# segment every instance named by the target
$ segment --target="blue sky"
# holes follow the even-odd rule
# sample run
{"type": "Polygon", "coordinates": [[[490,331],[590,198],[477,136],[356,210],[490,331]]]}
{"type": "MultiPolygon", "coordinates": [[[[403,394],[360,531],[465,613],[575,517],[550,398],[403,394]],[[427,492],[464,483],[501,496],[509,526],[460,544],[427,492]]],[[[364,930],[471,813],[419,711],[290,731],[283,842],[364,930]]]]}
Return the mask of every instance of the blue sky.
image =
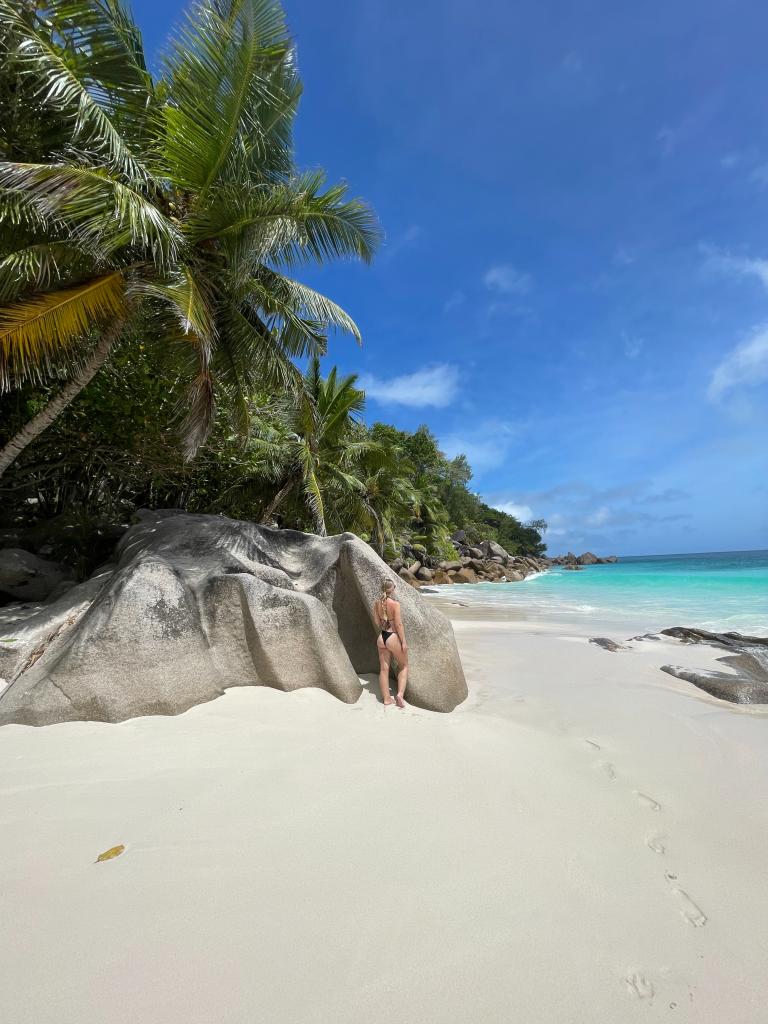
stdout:
{"type": "MultiPolygon", "coordinates": [[[[549,521],[548,548],[636,554],[768,547],[768,66],[765,55],[768,9],[756,0],[660,3],[430,0],[286,0],[305,88],[297,129],[298,162],[346,179],[377,208],[387,239],[373,268],[343,264],[304,276],[350,311],[364,331],[362,351],[346,338],[331,342],[329,361],[361,375],[368,392],[367,419],[384,419],[408,430],[427,422],[448,454],[466,452],[475,471],[474,486],[490,503],[549,521]]],[[[133,5],[152,53],[184,5],[140,0],[133,5]]]]}

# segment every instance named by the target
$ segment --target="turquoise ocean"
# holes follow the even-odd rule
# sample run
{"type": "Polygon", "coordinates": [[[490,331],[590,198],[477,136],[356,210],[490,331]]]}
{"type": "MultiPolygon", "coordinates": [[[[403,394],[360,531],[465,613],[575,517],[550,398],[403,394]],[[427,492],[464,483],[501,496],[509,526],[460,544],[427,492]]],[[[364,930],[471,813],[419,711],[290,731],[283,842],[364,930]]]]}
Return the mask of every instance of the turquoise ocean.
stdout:
{"type": "Polygon", "coordinates": [[[516,618],[581,625],[588,629],[597,624],[646,632],[679,625],[768,636],[768,550],[626,557],[612,565],[588,566],[578,573],[557,567],[519,583],[488,583],[439,587],[441,595],[471,606],[490,606],[497,609],[510,608],[516,618]]]}

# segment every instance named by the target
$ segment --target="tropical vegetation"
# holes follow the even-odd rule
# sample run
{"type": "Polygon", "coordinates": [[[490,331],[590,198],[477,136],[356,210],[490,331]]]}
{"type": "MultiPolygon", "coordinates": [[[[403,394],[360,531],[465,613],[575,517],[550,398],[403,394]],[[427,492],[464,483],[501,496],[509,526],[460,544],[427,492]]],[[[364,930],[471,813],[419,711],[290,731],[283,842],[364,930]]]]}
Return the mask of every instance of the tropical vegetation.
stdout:
{"type": "Polygon", "coordinates": [[[513,552],[540,553],[542,523],[527,527],[485,504],[470,489],[471,470],[464,456],[447,460],[426,426],[411,433],[363,419],[365,397],[355,378],[321,367],[329,333],[339,331],[360,342],[360,329],[343,309],[293,276],[304,266],[340,259],[372,260],[381,234],[372,209],[342,184],[327,184],[321,171],[303,172],[294,163],[292,131],[301,89],[293,46],[280,5],[274,0],[205,0],[192,6],[155,75],[149,68],[138,29],[122,0],[52,0],[48,3],[0,1],[0,528],[49,538],[50,551],[89,571],[137,507],[183,507],[327,533],[353,529],[389,558],[410,547],[449,557],[451,531],[497,540],[513,552]]]}

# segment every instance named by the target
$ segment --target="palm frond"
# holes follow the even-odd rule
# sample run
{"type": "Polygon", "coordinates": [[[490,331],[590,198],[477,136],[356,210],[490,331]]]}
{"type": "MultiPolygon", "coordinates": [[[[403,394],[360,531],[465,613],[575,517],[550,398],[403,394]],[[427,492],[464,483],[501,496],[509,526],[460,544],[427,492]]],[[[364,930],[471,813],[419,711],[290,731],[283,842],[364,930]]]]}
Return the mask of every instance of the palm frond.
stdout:
{"type": "Polygon", "coordinates": [[[304,479],[304,492],[307,505],[312,515],[317,533],[321,536],[326,536],[325,513],[325,508],[321,489],[314,471],[307,473],[304,479]]]}
{"type": "Polygon", "coordinates": [[[0,194],[0,210],[5,197],[17,199],[16,213],[22,221],[25,208],[34,210],[35,217],[52,221],[58,231],[71,230],[80,244],[92,244],[107,256],[127,246],[140,246],[159,267],[166,268],[178,255],[184,241],[176,225],[162,213],[156,204],[136,189],[120,182],[106,172],[67,164],[37,164],[0,162],[0,188],[7,191],[0,194]]]}
{"type": "Polygon", "coordinates": [[[322,294],[307,286],[267,267],[261,267],[258,274],[258,282],[267,288],[271,294],[285,306],[291,308],[297,316],[304,320],[310,320],[322,325],[323,333],[327,334],[331,329],[352,335],[361,344],[361,333],[356,323],[342,308],[322,294]]]}
{"type": "Polygon", "coordinates": [[[142,151],[147,143],[148,116],[154,93],[154,84],[147,68],[140,29],[121,0],[57,0],[54,9],[56,34],[64,39],[79,78],[87,84],[110,114],[119,132],[142,151]]]}
{"type": "Polygon", "coordinates": [[[246,308],[228,304],[220,313],[220,328],[215,359],[219,365],[219,372],[228,384],[235,383],[234,367],[241,386],[253,392],[262,386],[278,393],[297,394],[303,386],[302,376],[283,345],[280,335],[274,331],[270,331],[253,311],[246,308]],[[223,357],[226,352],[226,365],[223,357]]]}
{"type": "Polygon", "coordinates": [[[244,161],[254,154],[266,169],[277,162],[276,171],[286,172],[290,165],[290,126],[300,91],[295,71],[293,54],[282,8],[275,0],[230,0],[225,4],[212,0],[203,0],[193,7],[178,33],[165,63],[165,75],[169,84],[169,101],[164,107],[165,157],[170,173],[182,189],[202,194],[216,182],[241,179],[244,161]]]}
{"type": "Polygon", "coordinates": [[[0,303],[7,303],[17,299],[31,288],[40,291],[49,290],[54,283],[60,284],[78,273],[89,263],[87,254],[79,249],[70,241],[53,241],[30,244],[19,248],[0,259],[0,303]]]}
{"type": "Polygon", "coordinates": [[[231,265],[241,263],[253,273],[258,265],[268,261],[275,264],[293,265],[310,262],[323,263],[331,259],[356,258],[370,263],[381,239],[380,227],[369,205],[361,199],[349,197],[347,184],[341,183],[325,188],[325,176],[320,172],[310,172],[271,186],[248,184],[229,185],[213,191],[205,203],[192,211],[184,229],[193,243],[215,237],[229,254],[231,265]]]}
{"type": "Polygon", "coordinates": [[[0,390],[6,390],[14,383],[40,378],[51,371],[56,360],[68,356],[75,345],[89,334],[94,326],[111,318],[122,317],[125,313],[125,283],[121,272],[113,272],[70,288],[41,294],[0,309],[0,390]]]}
{"type": "MultiPolygon", "coordinates": [[[[131,150],[112,119],[116,101],[126,102],[129,96],[140,103],[147,102],[140,89],[126,84],[121,91],[115,79],[108,86],[91,75],[88,65],[93,62],[94,53],[82,48],[71,48],[54,41],[55,24],[40,17],[32,24],[28,24],[23,7],[8,0],[0,0],[0,16],[13,35],[15,42],[14,61],[19,73],[33,83],[35,93],[41,101],[57,109],[71,122],[73,142],[98,156],[105,164],[132,181],[146,180],[147,173],[140,160],[131,150]]],[[[90,26],[90,45],[98,51],[107,45],[109,18],[100,23],[98,36],[94,25],[90,26]]]]}
{"type": "Polygon", "coordinates": [[[354,474],[344,470],[340,465],[327,462],[323,464],[325,473],[334,481],[343,485],[345,490],[362,494],[366,491],[364,483],[360,478],[354,474]]]}
{"type": "Polygon", "coordinates": [[[350,421],[362,413],[365,401],[365,392],[355,387],[357,376],[350,375],[337,382],[336,370],[334,367],[328,377],[322,382],[318,398],[318,405],[323,427],[324,435],[331,444],[338,439],[340,432],[346,431],[350,425],[350,421]]]}
{"type": "Polygon", "coordinates": [[[255,279],[250,282],[247,305],[261,317],[269,331],[278,334],[284,351],[295,358],[310,355],[325,355],[327,341],[326,334],[327,325],[321,321],[304,318],[298,310],[277,291],[255,279]]]}
{"type": "Polygon", "coordinates": [[[214,310],[207,282],[203,276],[197,275],[190,265],[180,264],[171,276],[165,279],[144,278],[132,285],[132,293],[158,300],[169,306],[182,339],[190,340],[195,345],[203,345],[206,351],[206,358],[210,359],[217,335],[214,310]]]}
{"type": "Polygon", "coordinates": [[[202,444],[207,440],[215,417],[216,405],[214,383],[206,360],[202,360],[199,371],[194,378],[187,392],[186,399],[188,407],[182,426],[181,432],[185,459],[188,461],[194,458],[202,444]]]}
{"type": "Polygon", "coordinates": [[[296,225],[296,237],[274,251],[270,259],[277,264],[296,265],[310,261],[319,264],[338,259],[355,258],[370,263],[381,240],[380,226],[370,206],[359,197],[350,197],[348,185],[343,182],[326,187],[324,172],[316,171],[302,174],[283,188],[289,194],[294,196],[292,218],[296,225]]]}

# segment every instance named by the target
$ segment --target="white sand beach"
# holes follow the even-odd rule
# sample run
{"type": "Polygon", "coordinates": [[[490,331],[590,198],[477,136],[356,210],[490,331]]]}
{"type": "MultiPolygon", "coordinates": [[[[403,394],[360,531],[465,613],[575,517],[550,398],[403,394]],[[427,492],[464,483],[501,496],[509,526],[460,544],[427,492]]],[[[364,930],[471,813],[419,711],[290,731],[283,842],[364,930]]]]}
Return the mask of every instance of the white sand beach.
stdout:
{"type": "Polygon", "coordinates": [[[615,654],[598,648],[570,629],[469,617],[454,622],[471,698],[451,715],[382,707],[374,697],[374,679],[356,706],[346,706],[323,691],[243,688],[173,718],[142,718],[118,724],[70,723],[36,729],[12,725],[0,729],[0,811],[2,879],[0,1019],[11,1024],[287,1024],[523,1022],[527,1024],[614,1024],[657,1019],[704,1024],[761,1024],[768,1004],[768,889],[764,877],[768,842],[768,707],[745,709],[722,703],[659,671],[662,662],[707,666],[718,656],[712,649],[649,641],[615,654]],[[99,853],[122,843],[126,851],[116,859],[95,864],[99,853]]]}

